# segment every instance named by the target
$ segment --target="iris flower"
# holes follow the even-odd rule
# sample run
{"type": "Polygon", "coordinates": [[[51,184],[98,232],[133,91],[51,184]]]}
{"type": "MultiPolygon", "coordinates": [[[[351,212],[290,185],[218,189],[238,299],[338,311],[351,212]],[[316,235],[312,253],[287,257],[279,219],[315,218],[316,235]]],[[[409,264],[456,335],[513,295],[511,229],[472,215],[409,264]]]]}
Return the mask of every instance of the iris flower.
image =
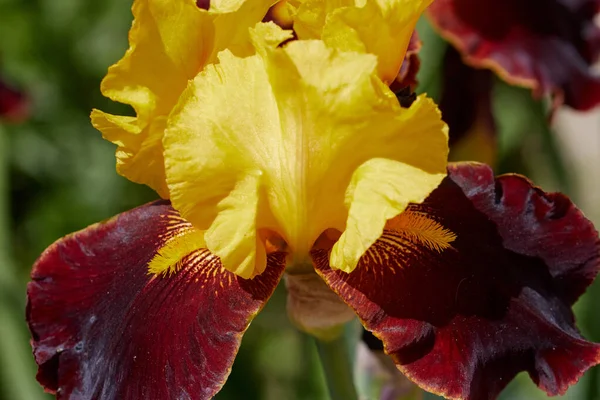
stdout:
{"type": "Polygon", "coordinates": [[[585,341],[575,326],[571,307],[599,271],[600,242],[593,226],[564,195],[543,192],[520,175],[495,177],[488,166],[471,163],[447,165],[447,130],[434,103],[423,95],[403,107],[388,86],[399,73],[417,19],[430,2],[426,0],[383,0],[371,2],[307,1],[298,6],[293,33],[262,21],[272,3],[260,0],[212,1],[206,11],[191,0],[135,0],[129,50],[109,71],[101,86],[106,97],[133,106],[135,117],[92,112],[92,123],[117,147],[117,171],[129,179],[152,186],[163,199],[132,210],[56,241],[37,260],[28,289],[27,319],[31,330],[39,383],[62,399],[208,399],[215,395],[226,381],[245,330],[284,276],[292,321],[301,329],[326,341],[335,335],[340,325],[356,317],[379,339],[400,370],[421,387],[454,399],[491,399],[520,371],[525,371],[549,394],[562,393],[589,368],[600,362],[600,345],[585,341]]]}
{"type": "Polygon", "coordinates": [[[5,120],[13,122],[19,122],[26,118],[28,111],[28,103],[25,95],[21,92],[12,87],[0,78],[0,120],[5,120]]]}
{"type": "Polygon", "coordinates": [[[579,110],[589,110],[600,103],[600,76],[590,68],[600,58],[600,27],[594,22],[600,7],[599,0],[533,0],[529,1],[511,0],[500,1],[482,0],[436,0],[427,12],[430,20],[440,33],[462,53],[464,61],[470,66],[491,69],[507,82],[531,88],[535,97],[554,95],[554,106],[564,104],[579,110]]]}

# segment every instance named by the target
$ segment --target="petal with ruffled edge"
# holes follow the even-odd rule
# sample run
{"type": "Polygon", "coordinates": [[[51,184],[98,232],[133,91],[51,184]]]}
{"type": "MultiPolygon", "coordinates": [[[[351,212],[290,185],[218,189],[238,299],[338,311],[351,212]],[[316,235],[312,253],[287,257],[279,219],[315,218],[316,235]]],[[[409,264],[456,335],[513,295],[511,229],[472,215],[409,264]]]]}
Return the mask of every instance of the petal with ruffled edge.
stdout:
{"type": "Polygon", "coordinates": [[[527,371],[538,385],[550,395],[562,393],[590,367],[600,362],[600,346],[583,339],[575,326],[571,306],[591,282],[600,268],[600,242],[593,226],[562,194],[546,194],[521,176],[509,175],[494,179],[491,169],[483,164],[458,164],[450,166],[448,178],[420,205],[412,205],[400,216],[390,221],[383,235],[369,250],[351,274],[329,269],[327,249],[314,250],[313,257],[317,270],[331,287],[355,310],[365,326],[381,339],[400,370],[425,389],[451,398],[475,400],[493,399],[519,371],[527,371]]]}
{"type": "Polygon", "coordinates": [[[117,144],[117,171],[132,181],[149,185],[163,198],[169,197],[165,179],[162,138],[166,118],[189,81],[208,63],[215,61],[217,53],[226,47],[242,57],[251,53],[252,47],[249,40],[248,29],[263,18],[271,2],[263,0],[212,0],[209,11],[199,8],[194,0],[135,0],[133,7],[134,22],[129,35],[130,48],[119,62],[111,67],[101,86],[102,93],[114,101],[130,105],[134,108],[137,117],[117,116],[94,110],[91,117],[93,125],[102,132],[105,139],[117,144]]]}
{"type": "MultiPolygon", "coordinates": [[[[273,5],[265,17],[264,22],[272,21],[284,29],[290,29],[294,27],[294,18],[297,18],[296,28],[302,30],[308,30],[308,32],[304,31],[301,36],[305,39],[310,38],[316,39],[322,37],[322,28],[325,23],[325,9],[322,8],[324,4],[323,2],[309,3],[302,8],[299,16],[298,13],[298,3],[287,0],[282,0],[273,5]]],[[[406,87],[409,87],[414,90],[417,84],[417,75],[420,65],[420,61],[418,54],[422,45],[416,30],[414,30],[411,36],[401,65],[397,75],[394,81],[390,83],[390,88],[395,92],[406,87]]],[[[399,49],[396,43],[390,43],[395,48],[392,48],[394,55],[399,49]]],[[[331,3],[330,11],[335,9],[331,3]]],[[[353,5],[349,1],[346,6],[353,5]]],[[[337,2],[338,6],[345,4],[337,2]]]]}
{"type": "Polygon", "coordinates": [[[37,378],[46,390],[57,394],[59,398],[93,398],[126,400],[151,399],[209,399],[221,388],[229,373],[243,334],[251,320],[271,295],[282,274],[285,256],[277,253],[270,254],[268,271],[253,280],[244,280],[223,269],[217,257],[201,247],[201,241],[185,243],[185,238],[194,237],[193,228],[178,215],[167,202],[156,202],[126,212],[104,223],[98,224],[59,240],[44,252],[34,267],[28,289],[27,319],[32,333],[34,354],[39,367],[37,378]],[[163,273],[149,274],[149,265],[162,264],[163,273]]]}
{"type": "Polygon", "coordinates": [[[260,24],[257,28],[256,41],[265,40],[259,55],[241,59],[226,51],[220,54],[220,63],[209,67],[191,83],[171,117],[164,141],[167,178],[174,207],[199,229],[206,230],[207,247],[221,258],[225,267],[244,277],[251,277],[265,269],[259,262],[264,252],[257,232],[272,231],[287,243],[292,259],[290,264],[309,263],[309,249],[320,234],[330,227],[344,232],[332,256],[334,266],[346,270],[353,269],[362,253],[380,236],[386,220],[400,213],[409,202],[421,202],[444,177],[447,154],[447,134],[436,107],[431,100],[420,96],[409,109],[402,109],[393,94],[376,76],[376,56],[340,51],[326,47],[322,41],[293,41],[282,47],[276,44],[291,36],[272,24],[260,24]],[[368,221],[360,230],[355,229],[359,220],[368,221]]]}
{"type": "Polygon", "coordinates": [[[600,0],[556,0],[534,1],[508,0],[501,1],[481,0],[436,0],[428,10],[429,18],[443,36],[451,42],[463,55],[467,63],[473,66],[493,69],[498,75],[509,83],[523,85],[532,88],[536,97],[555,93],[555,106],[563,103],[580,110],[587,110],[600,103],[600,77],[590,69],[600,55],[600,29],[594,20],[600,8],[600,0]]]}
{"type": "Polygon", "coordinates": [[[328,45],[342,50],[364,52],[377,55],[378,60],[378,73],[381,79],[388,84],[392,83],[398,75],[418,19],[432,0],[384,0],[370,1],[308,0],[299,6],[295,19],[294,28],[300,39],[312,38],[324,40],[328,45]]]}

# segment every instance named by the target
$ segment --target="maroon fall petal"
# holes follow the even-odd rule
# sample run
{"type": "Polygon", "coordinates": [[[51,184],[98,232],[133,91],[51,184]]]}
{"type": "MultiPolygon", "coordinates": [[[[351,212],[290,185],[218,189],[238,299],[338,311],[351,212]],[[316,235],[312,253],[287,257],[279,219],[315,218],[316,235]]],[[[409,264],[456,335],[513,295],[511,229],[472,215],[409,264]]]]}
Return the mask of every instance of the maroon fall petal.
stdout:
{"type": "Polygon", "coordinates": [[[47,249],[35,264],[28,288],[27,320],[31,331],[35,359],[39,366],[37,378],[46,390],[56,394],[58,399],[136,400],[141,399],[209,399],[221,388],[229,373],[243,334],[251,320],[271,295],[283,272],[285,256],[279,253],[270,254],[266,271],[252,280],[244,280],[223,269],[218,258],[205,249],[193,251],[179,261],[177,273],[161,275],[148,274],[148,264],[160,247],[191,228],[167,202],[157,202],[140,207],[61,239],[47,249]]]}
{"type": "Polygon", "coordinates": [[[593,226],[564,195],[553,193],[545,193],[520,176],[510,175],[494,178],[492,170],[483,164],[462,164],[450,165],[448,176],[423,204],[410,206],[406,213],[416,222],[401,228],[392,219],[382,236],[361,259],[356,269],[350,274],[328,268],[328,250],[314,250],[313,257],[317,270],[334,291],[355,310],[366,328],[381,340],[401,371],[425,389],[455,399],[481,400],[494,399],[518,372],[526,370],[537,385],[551,395],[563,393],[590,367],[600,362],[600,345],[586,341],[576,329],[571,306],[595,277],[600,267],[600,242],[593,226]],[[442,227],[457,235],[447,248],[436,247],[443,239],[442,227]]]}
{"type": "Polygon", "coordinates": [[[463,55],[467,63],[473,66],[492,69],[509,83],[524,85],[532,88],[536,97],[550,94],[555,95],[555,104],[564,103],[576,109],[587,110],[600,103],[600,77],[592,72],[590,66],[597,61],[600,54],[600,29],[593,21],[600,8],[600,0],[506,0],[502,1],[482,0],[436,0],[427,11],[432,23],[463,55]]]}

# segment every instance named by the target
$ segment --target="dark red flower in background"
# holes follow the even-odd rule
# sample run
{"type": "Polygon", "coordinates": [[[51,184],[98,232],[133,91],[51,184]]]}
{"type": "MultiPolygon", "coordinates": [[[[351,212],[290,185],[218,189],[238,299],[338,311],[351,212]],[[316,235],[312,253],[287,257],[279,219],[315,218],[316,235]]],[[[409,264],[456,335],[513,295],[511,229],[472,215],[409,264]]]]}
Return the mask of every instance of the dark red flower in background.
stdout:
{"type": "Polygon", "coordinates": [[[593,20],[600,9],[600,0],[505,0],[501,1],[481,0],[436,0],[427,11],[430,19],[443,37],[447,39],[461,52],[466,63],[475,67],[492,69],[507,82],[531,87],[535,97],[552,94],[556,105],[564,103],[578,110],[587,110],[600,103],[600,77],[591,70],[591,65],[597,61],[600,54],[600,29],[593,20]]]}
{"type": "Polygon", "coordinates": [[[2,80],[0,78],[0,120],[4,119],[11,122],[19,122],[26,118],[28,114],[28,102],[26,97],[23,93],[12,87],[2,80]]]}

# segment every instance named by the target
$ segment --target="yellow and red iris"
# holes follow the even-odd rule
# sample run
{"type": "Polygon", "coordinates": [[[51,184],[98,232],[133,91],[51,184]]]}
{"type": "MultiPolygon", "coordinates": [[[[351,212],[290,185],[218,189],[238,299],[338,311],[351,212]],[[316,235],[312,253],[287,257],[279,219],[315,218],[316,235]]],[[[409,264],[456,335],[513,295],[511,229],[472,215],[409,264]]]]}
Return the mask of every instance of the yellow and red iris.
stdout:
{"type": "Polygon", "coordinates": [[[109,72],[101,87],[107,97],[134,106],[135,118],[93,111],[92,122],[117,147],[117,170],[127,178],[153,187],[164,200],[145,205],[66,237],[49,247],[35,264],[28,290],[28,315],[40,384],[63,399],[211,398],[224,384],[246,328],[284,275],[290,292],[291,316],[299,328],[323,338],[356,314],[366,328],[380,338],[400,370],[422,387],[452,398],[477,399],[492,398],[520,371],[526,371],[549,394],[563,393],[587,368],[600,362],[600,346],[582,339],[575,327],[571,307],[600,269],[600,242],[592,224],[561,194],[546,194],[520,176],[494,178],[490,168],[479,164],[447,165],[447,130],[434,103],[422,95],[403,105],[389,88],[400,72],[414,27],[429,0],[307,1],[292,5],[293,32],[262,21],[272,4],[261,0],[211,1],[209,5],[191,0],[135,0],[129,51],[109,72]],[[305,308],[307,291],[322,307],[305,308]]]}

